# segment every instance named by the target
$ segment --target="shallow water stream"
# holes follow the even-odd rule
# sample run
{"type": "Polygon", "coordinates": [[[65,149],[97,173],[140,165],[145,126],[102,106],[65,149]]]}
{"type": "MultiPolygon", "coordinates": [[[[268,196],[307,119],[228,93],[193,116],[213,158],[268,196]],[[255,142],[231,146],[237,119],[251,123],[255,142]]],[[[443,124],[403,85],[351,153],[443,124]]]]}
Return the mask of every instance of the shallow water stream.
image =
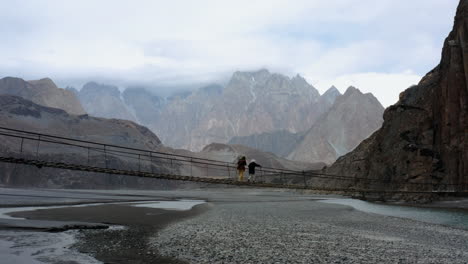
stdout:
{"type": "Polygon", "coordinates": [[[423,222],[438,224],[459,228],[468,229],[468,212],[460,210],[433,208],[426,208],[407,206],[389,205],[372,203],[360,200],[352,199],[327,199],[320,202],[344,205],[350,206],[360,211],[396,217],[407,218],[423,222]]]}

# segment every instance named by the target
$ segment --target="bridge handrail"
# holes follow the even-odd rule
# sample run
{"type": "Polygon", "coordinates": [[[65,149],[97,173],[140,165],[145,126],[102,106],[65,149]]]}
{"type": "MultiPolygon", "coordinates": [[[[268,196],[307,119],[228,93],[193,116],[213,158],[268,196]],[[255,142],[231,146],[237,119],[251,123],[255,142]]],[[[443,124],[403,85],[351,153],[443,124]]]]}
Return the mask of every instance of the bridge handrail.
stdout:
{"type": "MultiPolygon", "coordinates": [[[[34,135],[40,137],[46,137],[77,142],[96,145],[128,150],[137,151],[144,153],[148,153],[183,158],[187,158],[193,160],[190,162],[194,162],[193,159],[203,161],[215,163],[219,163],[218,166],[224,167],[228,166],[234,169],[238,167],[230,162],[216,160],[203,158],[193,156],[183,155],[165,152],[150,150],[141,149],[117,145],[113,144],[109,144],[86,140],[71,138],[60,136],[48,134],[34,132],[4,127],[0,127],[0,131],[1,130],[11,131],[25,134],[34,135]]],[[[280,168],[262,167],[263,170],[268,171],[281,172],[286,173],[286,172],[298,174],[303,172],[288,169],[280,168]]],[[[62,142],[59,143],[61,144],[72,146],[88,148],[89,147],[78,145],[62,142]]],[[[45,142],[54,143],[58,143],[58,142],[45,141],[43,138],[38,139],[36,138],[27,138],[33,140],[40,140],[45,142]]],[[[5,134],[0,132],[0,135],[16,137],[25,137],[23,136],[16,136],[9,134],[5,134]]],[[[214,165],[216,164],[196,162],[200,164],[214,165]]],[[[116,149],[112,151],[117,152],[116,149]]],[[[108,150],[109,152],[112,150],[108,150]]]]}

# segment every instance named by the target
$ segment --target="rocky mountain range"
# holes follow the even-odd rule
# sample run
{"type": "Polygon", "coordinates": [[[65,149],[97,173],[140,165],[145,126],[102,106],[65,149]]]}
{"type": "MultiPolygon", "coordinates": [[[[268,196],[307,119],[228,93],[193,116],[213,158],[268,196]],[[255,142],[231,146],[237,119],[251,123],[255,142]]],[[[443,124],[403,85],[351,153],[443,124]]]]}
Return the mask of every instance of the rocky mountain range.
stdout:
{"type": "Polygon", "coordinates": [[[348,88],[344,95],[341,95],[334,86],[320,97],[317,103],[323,111],[320,117],[309,130],[301,133],[292,133],[288,131],[279,131],[271,133],[256,134],[249,136],[232,138],[229,142],[231,144],[242,144],[247,146],[251,146],[263,151],[273,152],[279,156],[294,160],[306,162],[322,162],[327,164],[331,164],[339,157],[347,153],[353,149],[363,140],[369,136],[379,128],[383,121],[382,117],[384,109],[378,100],[371,94],[363,94],[357,89],[353,87],[348,88]]]}
{"type": "MultiPolygon", "coordinates": [[[[322,116],[329,112],[338,97],[342,96],[336,88],[332,87],[322,95],[299,75],[292,78],[263,69],[255,72],[235,72],[228,83],[224,86],[213,84],[193,91],[175,94],[166,98],[155,95],[143,88],[127,88],[122,94],[116,87],[89,83],[77,94],[88,113],[96,116],[134,120],[149,128],[158,135],[167,146],[195,151],[201,151],[205,145],[215,143],[243,144],[264,151],[272,152],[279,156],[293,158],[297,160],[311,162],[332,162],[340,155],[348,152],[357,145],[356,139],[364,139],[379,127],[374,124],[381,122],[382,106],[376,108],[375,115],[365,115],[371,124],[363,126],[359,129],[344,129],[349,133],[359,133],[345,136],[351,138],[335,142],[335,148],[318,141],[319,136],[315,136],[314,144],[322,144],[319,148],[324,150],[316,150],[316,154],[307,156],[305,151],[312,144],[302,143],[300,149],[296,150],[305,135],[318,120],[326,120],[322,116]]],[[[370,100],[361,100],[354,111],[367,113],[374,106],[370,100]]],[[[343,129],[339,125],[336,130],[343,129]]],[[[335,118],[339,116],[329,116],[335,118]]]]}
{"type": "MultiPolygon", "coordinates": [[[[267,132],[245,136],[237,136],[232,138],[228,143],[231,144],[239,144],[256,148],[260,150],[274,153],[281,157],[287,157],[297,146],[303,139],[307,130],[296,133],[291,132],[287,130],[278,130],[271,132],[267,132]]],[[[313,112],[320,116],[329,111],[337,97],[341,96],[341,93],[333,86],[324,93],[324,94],[320,96],[316,102],[310,106],[313,112]]]]}
{"type": "Polygon", "coordinates": [[[354,87],[349,87],[345,93],[341,96],[337,97],[334,103],[328,112],[324,113],[320,118],[305,135],[301,141],[288,156],[288,159],[307,162],[313,161],[331,164],[339,157],[351,151],[360,143],[374,132],[381,127],[383,121],[383,117],[384,108],[376,98],[370,93],[364,94],[354,87]]]}
{"type": "Polygon", "coordinates": [[[218,85],[210,85],[188,93],[175,95],[167,98],[163,98],[153,95],[142,89],[127,89],[121,95],[114,89],[107,88],[106,98],[112,97],[114,99],[98,99],[103,95],[100,91],[83,97],[79,91],[81,103],[89,113],[98,116],[117,118],[125,118],[138,121],[147,126],[160,136],[164,143],[171,147],[188,149],[194,151],[198,151],[211,142],[227,143],[233,136],[248,136],[256,133],[273,132],[280,130],[285,130],[294,133],[308,130],[321,113],[325,112],[327,103],[317,104],[320,97],[318,91],[299,76],[291,78],[278,74],[271,73],[266,70],[261,70],[254,72],[235,72],[225,87],[218,85]],[[123,104],[133,116],[119,114],[123,104]],[[100,109],[109,109],[113,102],[116,110],[111,114],[107,111],[99,112],[100,109]]]}
{"type": "Polygon", "coordinates": [[[440,64],[427,74],[418,85],[411,87],[402,93],[398,102],[385,110],[383,127],[363,142],[352,152],[338,159],[336,163],[326,170],[327,173],[345,175],[357,178],[378,179],[374,184],[364,181],[339,181],[335,183],[346,188],[374,187],[386,189],[423,190],[431,192],[435,190],[466,190],[468,181],[468,21],[468,0],[461,0],[456,15],[453,29],[444,42],[440,64]]]}
{"type": "Polygon", "coordinates": [[[48,78],[40,79],[42,80],[26,81],[20,78],[8,77],[0,79],[0,94],[6,94],[18,96],[44,106],[62,109],[71,114],[79,115],[86,113],[75,94],[69,90],[58,88],[52,80],[48,78]]]}

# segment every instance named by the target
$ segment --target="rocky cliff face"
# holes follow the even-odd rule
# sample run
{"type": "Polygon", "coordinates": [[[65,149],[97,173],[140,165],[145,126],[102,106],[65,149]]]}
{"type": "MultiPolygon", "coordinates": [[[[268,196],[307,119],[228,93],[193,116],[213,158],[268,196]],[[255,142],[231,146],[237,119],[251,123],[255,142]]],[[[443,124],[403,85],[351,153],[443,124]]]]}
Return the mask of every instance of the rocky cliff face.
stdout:
{"type": "MultiPolygon", "coordinates": [[[[361,144],[352,152],[339,159],[326,172],[366,178],[378,178],[382,187],[397,182],[392,188],[403,189],[422,188],[412,183],[429,183],[429,188],[447,188],[446,184],[454,184],[447,187],[457,190],[464,188],[462,184],[468,183],[468,8],[468,0],[461,0],[457,12],[453,29],[445,41],[440,64],[423,78],[418,85],[408,89],[400,95],[400,100],[394,105],[385,110],[383,127],[361,144]]],[[[345,187],[363,187],[355,182],[336,182],[345,187]]]]}
{"type": "Polygon", "coordinates": [[[6,94],[18,96],[32,101],[38,104],[50,107],[59,108],[64,110],[71,114],[79,115],[82,114],[86,114],[84,110],[75,94],[69,90],[58,88],[52,80],[48,78],[32,81],[24,81],[23,79],[10,77],[0,79],[0,94],[6,94]]]}
{"type": "Polygon", "coordinates": [[[329,164],[333,162],[339,157],[354,149],[360,142],[369,136],[381,126],[383,121],[382,117],[384,109],[378,100],[371,94],[364,94],[354,87],[349,87],[344,95],[337,98],[329,111],[322,115],[306,134],[303,139],[293,151],[288,156],[289,159],[307,162],[323,162],[329,164]]]}
{"type": "Polygon", "coordinates": [[[136,121],[135,115],[131,113],[128,107],[126,106],[121,97],[121,93],[117,87],[113,86],[100,84],[94,82],[90,82],[85,84],[79,92],[79,98],[83,106],[88,113],[93,116],[108,118],[112,118],[136,121]]]}

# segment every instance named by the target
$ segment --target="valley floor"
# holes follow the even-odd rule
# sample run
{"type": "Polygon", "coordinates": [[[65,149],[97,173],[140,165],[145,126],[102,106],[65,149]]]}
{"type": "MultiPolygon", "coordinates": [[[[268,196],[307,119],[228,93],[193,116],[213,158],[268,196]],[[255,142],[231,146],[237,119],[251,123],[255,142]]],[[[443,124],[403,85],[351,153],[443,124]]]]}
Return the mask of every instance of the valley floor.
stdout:
{"type": "Polygon", "coordinates": [[[7,215],[0,215],[0,257],[20,263],[42,263],[147,263],[468,263],[468,229],[463,224],[468,222],[468,213],[463,211],[455,213],[441,209],[416,208],[415,214],[420,218],[403,218],[409,209],[398,217],[401,207],[396,206],[374,207],[380,205],[356,206],[354,200],[339,197],[305,194],[283,191],[233,188],[168,191],[149,191],[43,190],[13,189],[1,188],[0,194],[2,198],[0,207],[52,205],[67,204],[62,208],[11,213],[7,215]],[[195,199],[208,201],[189,210],[168,210],[146,207],[134,207],[135,202],[175,200],[173,199],[195,199]],[[70,206],[70,204],[100,203],[89,206],[70,206]],[[31,220],[8,219],[10,215],[16,217],[23,217],[31,220]],[[456,217],[457,222],[440,220],[444,218],[456,217]],[[49,232],[52,225],[61,233],[49,232]],[[112,227],[108,229],[101,229],[103,224],[112,227]]]}

